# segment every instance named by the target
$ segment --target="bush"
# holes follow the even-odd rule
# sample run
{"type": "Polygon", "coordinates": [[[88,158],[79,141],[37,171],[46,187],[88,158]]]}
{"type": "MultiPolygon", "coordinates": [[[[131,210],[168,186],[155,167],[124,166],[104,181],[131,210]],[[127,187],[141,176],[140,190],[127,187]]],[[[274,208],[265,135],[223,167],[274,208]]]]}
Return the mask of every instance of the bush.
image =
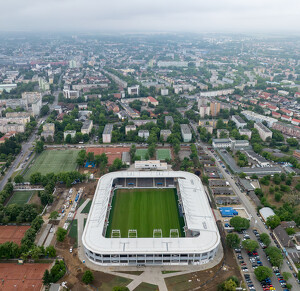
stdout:
{"type": "Polygon", "coordinates": [[[67,230],[63,229],[62,227],[58,227],[58,229],[56,233],[57,239],[57,241],[61,242],[64,241],[66,234],[67,234],[67,230]]]}
{"type": "Polygon", "coordinates": [[[93,273],[89,270],[87,270],[86,272],[85,270],[84,276],[83,274],[82,280],[84,283],[88,285],[88,284],[92,283],[92,282],[94,279],[93,273]]]}
{"type": "Polygon", "coordinates": [[[238,247],[240,243],[240,239],[237,234],[231,233],[229,233],[226,237],[226,243],[228,246],[228,247],[232,248],[236,248],[238,247]]]}
{"type": "Polygon", "coordinates": [[[230,219],[230,225],[233,226],[236,231],[240,231],[246,229],[248,229],[250,227],[250,223],[248,219],[240,217],[241,216],[236,216],[230,219]]]}

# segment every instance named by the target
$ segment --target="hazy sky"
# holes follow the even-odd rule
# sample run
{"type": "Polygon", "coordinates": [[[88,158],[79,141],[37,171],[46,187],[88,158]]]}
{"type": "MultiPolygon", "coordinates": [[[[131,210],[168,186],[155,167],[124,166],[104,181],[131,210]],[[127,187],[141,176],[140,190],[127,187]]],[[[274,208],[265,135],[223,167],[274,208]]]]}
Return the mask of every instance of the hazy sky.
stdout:
{"type": "Polygon", "coordinates": [[[0,31],[7,31],[23,30],[28,31],[89,31],[112,32],[151,32],[160,31],[179,32],[183,31],[190,32],[300,32],[300,0],[169,0],[49,0],[1,0],[0,19],[0,31]]]}

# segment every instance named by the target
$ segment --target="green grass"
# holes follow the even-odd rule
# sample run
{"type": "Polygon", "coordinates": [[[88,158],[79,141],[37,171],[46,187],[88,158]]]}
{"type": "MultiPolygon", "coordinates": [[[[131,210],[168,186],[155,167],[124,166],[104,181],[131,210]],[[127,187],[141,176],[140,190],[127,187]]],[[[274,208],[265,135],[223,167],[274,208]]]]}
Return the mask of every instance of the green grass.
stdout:
{"type": "Polygon", "coordinates": [[[74,247],[77,247],[78,231],[78,224],[77,219],[74,219],[71,225],[69,232],[68,236],[69,234],[69,238],[70,237],[74,239],[75,239],[76,243],[75,242],[74,247]]]}
{"type": "Polygon", "coordinates": [[[150,284],[148,283],[143,282],[135,288],[134,291],[158,291],[159,289],[157,285],[150,284]]]}
{"type": "MultiPolygon", "coordinates": [[[[116,276],[114,276],[114,278],[108,282],[103,282],[98,290],[105,291],[111,291],[116,286],[127,286],[132,280],[127,278],[116,276]]],[[[98,287],[100,286],[95,286],[98,287]]]]}
{"type": "Polygon", "coordinates": [[[7,205],[14,204],[22,205],[26,204],[34,193],[34,191],[17,191],[13,193],[13,195],[8,202],[7,205]]]}
{"type": "Polygon", "coordinates": [[[137,149],[135,154],[136,156],[140,156],[141,158],[141,160],[145,160],[145,157],[148,152],[148,150],[146,149],[137,149]]]}
{"type": "Polygon", "coordinates": [[[156,154],[157,160],[164,160],[169,159],[170,161],[171,157],[171,154],[169,149],[157,149],[156,154]]]}
{"type": "Polygon", "coordinates": [[[41,153],[35,160],[33,164],[32,163],[25,173],[24,178],[28,182],[31,175],[36,172],[40,172],[43,175],[53,172],[55,173],[71,171],[75,170],[77,166],[76,160],[78,155],[78,150],[46,150],[41,153]]]}
{"type": "Polygon", "coordinates": [[[85,214],[89,213],[92,202],[92,200],[90,200],[86,205],[82,211],[80,212],[83,213],[87,213],[85,214]]]}
{"type": "Polygon", "coordinates": [[[123,189],[115,191],[109,221],[109,226],[107,230],[106,237],[111,237],[111,231],[114,229],[119,229],[121,233],[121,237],[128,237],[128,229],[137,229],[137,237],[153,237],[153,229],[161,229],[163,237],[170,237],[170,229],[178,229],[179,232],[179,236],[183,236],[182,225],[178,214],[177,195],[174,189],[123,189]]]}

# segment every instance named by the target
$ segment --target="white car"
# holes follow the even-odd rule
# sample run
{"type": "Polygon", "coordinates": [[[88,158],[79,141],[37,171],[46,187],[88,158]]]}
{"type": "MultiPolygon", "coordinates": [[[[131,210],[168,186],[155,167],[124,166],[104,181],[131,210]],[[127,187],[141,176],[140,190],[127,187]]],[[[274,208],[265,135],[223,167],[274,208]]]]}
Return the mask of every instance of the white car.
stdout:
{"type": "Polygon", "coordinates": [[[73,252],[73,248],[71,246],[70,251],[71,254],[73,252]]]}

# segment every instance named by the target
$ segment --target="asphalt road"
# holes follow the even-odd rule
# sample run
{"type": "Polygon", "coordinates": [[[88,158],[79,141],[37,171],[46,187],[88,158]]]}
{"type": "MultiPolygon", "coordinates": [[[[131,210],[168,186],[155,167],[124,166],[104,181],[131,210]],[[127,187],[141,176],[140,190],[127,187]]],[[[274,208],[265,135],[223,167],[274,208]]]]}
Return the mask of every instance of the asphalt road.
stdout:
{"type": "MultiPolygon", "coordinates": [[[[240,191],[239,187],[237,187],[235,183],[234,176],[225,172],[225,170],[216,159],[203,143],[199,142],[200,146],[202,146],[205,152],[209,155],[216,160],[216,165],[226,180],[229,182],[230,186],[234,191],[251,217],[250,223],[249,236],[252,233],[252,229],[256,228],[260,234],[264,232],[269,234],[270,233],[261,220],[257,215],[256,207],[252,203],[249,197],[245,194],[240,191]]],[[[284,258],[284,261],[280,269],[281,273],[286,272],[290,273],[294,272],[289,269],[286,258],[284,258]]],[[[293,285],[293,290],[300,290],[300,285],[295,281],[297,280],[293,277],[287,282],[293,285]]],[[[263,253],[261,257],[266,260],[262,261],[265,266],[270,266],[269,262],[267,261],[266,257],[263,253]]],[[[276,246],[273,240],[270,236],[271,240],[271,246],[276,246]]],[[[276,278],[274,275],[272,278],[272,283],[278,280],[276,278]]],[[[275,289],[278,290],[282,290],[281,286],[275,289]]],[[[260,247],[260,251],[263,252],[262,250],[260,247]]]]}

